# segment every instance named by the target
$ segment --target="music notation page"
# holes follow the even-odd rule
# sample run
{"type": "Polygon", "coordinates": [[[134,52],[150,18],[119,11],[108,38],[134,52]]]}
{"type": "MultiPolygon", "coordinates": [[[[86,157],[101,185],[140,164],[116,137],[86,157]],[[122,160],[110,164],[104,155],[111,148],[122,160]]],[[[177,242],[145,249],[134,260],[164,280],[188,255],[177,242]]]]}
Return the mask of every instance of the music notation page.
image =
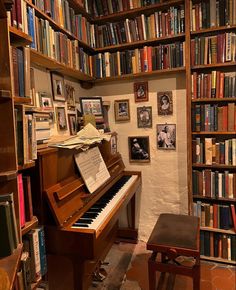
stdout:
{"type": "Polygon", "coordinates": [[[92,193],[97,189],[110,178],[110,174],[103,159],[98,147],[94,147],[94,148],[88,150],[84,152],[79,153],[75,155],[75,159],[77,166],[86,185],[90,193],[92,193]]]}

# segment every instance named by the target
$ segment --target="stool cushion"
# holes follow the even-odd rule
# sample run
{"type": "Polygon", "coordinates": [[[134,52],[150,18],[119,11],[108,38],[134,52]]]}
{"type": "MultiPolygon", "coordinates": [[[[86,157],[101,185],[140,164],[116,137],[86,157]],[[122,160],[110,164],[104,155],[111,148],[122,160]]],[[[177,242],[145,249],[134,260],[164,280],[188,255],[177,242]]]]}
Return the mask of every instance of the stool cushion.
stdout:
{"type": "Polygon", "coordinates": [[[173,248],[175,247],[179,248],[183,248],[197,250],[198,248],[197,240],[198,234],[198,217],[189,216],[187,215],[165,214],[161,214],[152,232],[147,244],[147,249],[150,249],[148,245],[152,245],[152,249],[154,245],[160,246],[159,245],[169,246],[173,248]]]}

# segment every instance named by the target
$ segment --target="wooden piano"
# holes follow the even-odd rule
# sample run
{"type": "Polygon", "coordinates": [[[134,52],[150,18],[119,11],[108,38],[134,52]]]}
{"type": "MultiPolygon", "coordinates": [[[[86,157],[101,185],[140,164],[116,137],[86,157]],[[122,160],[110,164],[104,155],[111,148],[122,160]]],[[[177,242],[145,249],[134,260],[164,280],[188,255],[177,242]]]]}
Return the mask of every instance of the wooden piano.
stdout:
{"type": "MultiPolygon", "coordinates": [[[[74,155],[75,151],[60,149],[49,148],[39,152],[37,168],[39,173],[35,175],[39,183],[38,190],[33,198],[37,210],[37,214],[41,223],[45,224],[45,230],[46,246],[48,261],[48,277],[50,290],[87,290],[90,284],[94,273],[99,266],[100,262],[104,259],[110,248],[118,236],[127,240],[136,241],[138,232],[135,223],[135,201],[136,195],[140,193],[141,189],[141,173],[125,171],[123,162],[120,154],[112,151],[110,142],[104,141],[99,147],[101,153],[110,174],[110,178],[92,194],[89,194],[80,175],[74,160],[74,155]],[[127,208],[128,224],[126,228],[119,228],[118,220],[120,216],[121,212],[124,208],[127,208]],[[100,213],[95,210],[100,206],[104,207],[100,213]],[[90,224],[83,224],[85,220],[89,220],[90,224]]],[[[116,138],[116,134],[112,136],[116,138]]]]}

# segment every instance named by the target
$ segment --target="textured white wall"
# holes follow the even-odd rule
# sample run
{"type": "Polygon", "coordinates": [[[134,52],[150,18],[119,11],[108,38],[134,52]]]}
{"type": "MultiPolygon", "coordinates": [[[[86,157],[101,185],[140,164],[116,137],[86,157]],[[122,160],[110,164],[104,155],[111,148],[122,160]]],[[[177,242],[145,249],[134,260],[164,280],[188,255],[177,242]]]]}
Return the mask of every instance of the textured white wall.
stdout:
{"type": "MultiPolygon", "coordinates": [[[[142,172],[142,180],[143,184],[142,191],[139,202],[140,211],[139,220],[139,238],[146,242],[160,213],[166,212],[175,213],[187,213],[187,205],[188,201],[187,188],[187,144],[186,121],[186,101],[185,79],[184,74],[170,75],[148,79],[149,87],[149,102],[134,103],[133,86],[135,80],[109,83],[105,85],[98,85],[89,90],[81,89],[79,84],[67,78],[65,80],[75,86],[76,98],[88,96],[102,96],[104,100],[110,101],[111,105],[109,112],[109,121],[111,130],[118,132],[118,150],[122,156],[127,170],[136,170],[142,172]],[[150,136],[150,154],[151,162],[140,164],[129,163],[128,146],[128,136],[150,136]],[[158,150],[156,143],[156,124],[164,124],[162,123],[176,124],[177,142],[175,151],[158,150]],[[157,91],[173,91],[173,116],[158,116],[157,111],[157,91]],[[129,122],[120,123],[116,123],[114,119],[114,100],[129,99],[131,118],[129,122]],[[144,129],[137,127],[137,107],[144,106],[152,106],[153,123],[153,127],[144,129]]],[[[51,92],[50,74],[44,70],[35,70],[36,90],[51,92]]],[[[66,105],[61,102],[56,102],[55,106],[66,105]]],[[[55,125],[52,133],[57,133],[55,125]]]]}

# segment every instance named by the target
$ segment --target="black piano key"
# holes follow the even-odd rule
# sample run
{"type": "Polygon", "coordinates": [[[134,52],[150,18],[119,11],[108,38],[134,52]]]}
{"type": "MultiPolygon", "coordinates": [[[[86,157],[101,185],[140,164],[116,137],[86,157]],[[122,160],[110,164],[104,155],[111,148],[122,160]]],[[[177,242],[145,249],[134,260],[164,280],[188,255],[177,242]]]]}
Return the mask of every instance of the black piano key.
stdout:
{"type": "Polygon", "coordinates": [[[83,214],[82,218],[88,218],[93,219],[97,217],[99,215],[97,213],[91,212],[85,212],[87,213],[83,214]]]}
{"type": "Polygon", "coordinates": [[[80,218],[77,222],[85,224],[88,224],[92,223],[93,220],[92,219],[80,218]]]}

